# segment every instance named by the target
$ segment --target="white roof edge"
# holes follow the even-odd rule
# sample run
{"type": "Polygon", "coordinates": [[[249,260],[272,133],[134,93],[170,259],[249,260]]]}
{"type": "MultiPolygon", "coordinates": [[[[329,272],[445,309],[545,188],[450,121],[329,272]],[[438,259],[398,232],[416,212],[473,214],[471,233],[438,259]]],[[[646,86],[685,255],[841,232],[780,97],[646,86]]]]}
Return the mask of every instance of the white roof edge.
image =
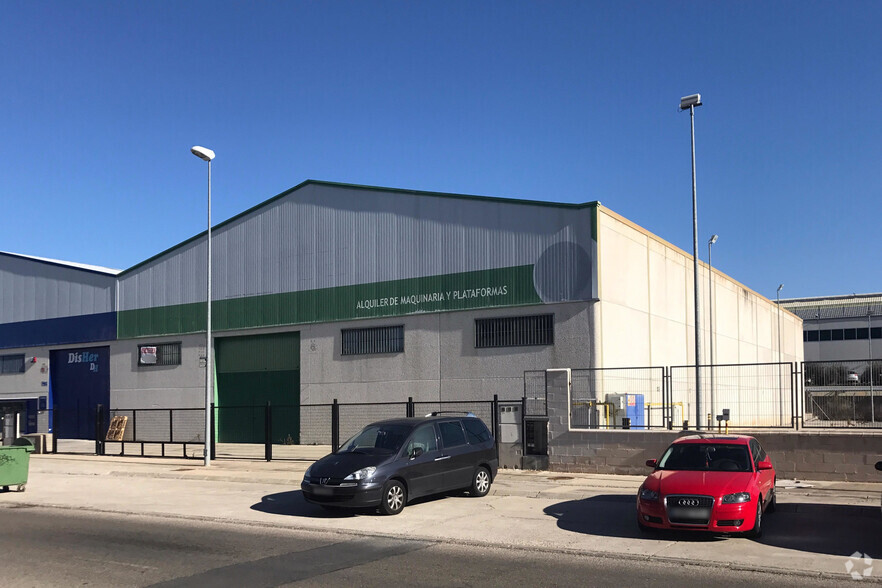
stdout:
{"type": "Polygon", "coordinates": [[[68,267],[113,275],[118,275],[122,270],[115,269],[92,265],[41,257],[37,256],[21,254],[10,252],[0,251],[0,253],[22,258],[31,259],[68,267]]]}

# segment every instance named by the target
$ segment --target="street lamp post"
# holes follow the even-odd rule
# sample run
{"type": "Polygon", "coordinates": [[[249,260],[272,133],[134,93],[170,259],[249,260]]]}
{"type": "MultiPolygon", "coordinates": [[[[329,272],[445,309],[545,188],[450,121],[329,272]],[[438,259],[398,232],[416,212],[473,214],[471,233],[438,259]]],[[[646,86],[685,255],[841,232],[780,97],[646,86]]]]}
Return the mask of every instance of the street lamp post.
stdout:
{"type": "Polygon", "coordinates": [[[872,311],[868,304],[867,314],[868,334],[869,372],[870,396],[871,422],[875,427],[875,409],[874,404],[875,398],[873,370],[872,331],[872,325],[871,323],[872,311]]]}
{"type": "Polygon", "coordinates": [[[193,146],[190,151],[195,155],[208,163],[208,187],[207,210],[207,305],[206,316],[207,314],[205,385],[205,429],[204,438],[205,442],[204,457],[204,465],[209,467],[211,458],[211,406],[213,397],[212,388],[212,349],[211,322],[211,262],[212,258],[211,247],[211,161],[215,158],[215,154],[212,150],[199,146],[193,146]]]}
{"type": "Polygon", "coordinates": [[[697,203],[695,152],[694,113],[694,108],[702,105],[700,94],[694,94],[680,98],[680,110],[690,110],[691,132],[692,174],[693,235],[694,304],[695,318],[695,384],[696,406],[696,430],[702,430],[701,386],[700,372],[701,358],[700,315],[700,308],[698,270],[698,238],[697,203]]]}
{"type": "Polygon", "coordinates": [[[716,416],[715,409],[714,368],[714,330],[713,323],[714,315],[713,292],[712,263],[711,251],[712,245],[716,243],[719,235],[715,234],[708,240],[708,266],[709,286],[708,290],[709,296],[709,353],[710,375],[710,413],[713,419],[716,416]]]}
{"type": "Polygon", "coordinates": [[[783,284],[779,284],[776,294],[777,312],[778,358],[778,363],[779,379],[778,383],[779,393],[779,424],[783,425],[784,417],[783,419],[784,411],[783,388],[781,378],[781,323],[780,300],[780,293],[783,288],[783,284]]]}

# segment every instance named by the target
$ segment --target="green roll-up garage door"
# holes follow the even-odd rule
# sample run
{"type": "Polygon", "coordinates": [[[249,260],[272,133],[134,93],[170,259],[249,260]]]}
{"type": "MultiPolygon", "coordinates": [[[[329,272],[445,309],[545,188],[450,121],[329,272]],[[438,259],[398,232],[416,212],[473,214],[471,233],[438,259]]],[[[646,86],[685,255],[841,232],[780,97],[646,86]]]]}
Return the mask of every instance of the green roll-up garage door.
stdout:
{"type": "Polygon", "coordinates": [[[218,407],[217,414],[217,437],[219,442],[260,443],[265,442],[265,406],[270,401],[272,408],[272,438],[274,443],[299,443],[300,411],[299,332],[238,337],[220,338],[215,341],[216,357],[218,407]]]}

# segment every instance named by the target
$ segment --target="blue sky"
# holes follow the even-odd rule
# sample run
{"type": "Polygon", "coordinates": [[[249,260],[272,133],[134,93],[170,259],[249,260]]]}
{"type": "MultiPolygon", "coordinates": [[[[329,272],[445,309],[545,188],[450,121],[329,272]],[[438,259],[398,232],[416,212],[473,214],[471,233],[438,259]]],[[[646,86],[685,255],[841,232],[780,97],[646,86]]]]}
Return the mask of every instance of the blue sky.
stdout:
{"type": "Polygon", "coordinates": [[[213,167],[213,220],[218,223],[308,179],[434,191],[563,202],[597,201],[687,251],[692,251],[691,172],[689,114],[677,110],[680,96],[700,91],[705,105],[695,111],[700,258],[707,260],[707,238],[717,232],[713,266],[769,298],[783,282],[782,298],[882,291],[876,245],[882,209],[882,2],[455,2],[226,2],[4,1],[0,7],[0,199],[0,250],[124,269],[205,230],[205,165],[188,152],[191,145],[202,144],[218,152],[213,167]]]}

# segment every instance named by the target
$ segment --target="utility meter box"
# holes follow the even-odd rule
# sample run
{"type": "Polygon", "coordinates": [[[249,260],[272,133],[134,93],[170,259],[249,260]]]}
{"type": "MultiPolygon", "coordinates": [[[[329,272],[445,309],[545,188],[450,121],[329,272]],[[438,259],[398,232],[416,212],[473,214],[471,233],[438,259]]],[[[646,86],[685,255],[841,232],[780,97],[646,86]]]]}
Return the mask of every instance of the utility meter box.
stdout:
{"type": "Polygon", "coordinates": [[[518,469],[522,468],[523,444],[523,423],[521,403],[509,404],[499,403],[498,408],[499,412],[498,419],[499,428],[497,442],[499,454],[499,467],[518,469]]]}
{"type": "Polygon", "coordinates": [[[645,429],[645,417],[644,394],[624,394],[606,394],[606,401],[608,408],[607,418],[608,418],[607,426],[617,428],[622,426],[622,419],[626,418],[630,419],[630,429],[645,429]]]}

